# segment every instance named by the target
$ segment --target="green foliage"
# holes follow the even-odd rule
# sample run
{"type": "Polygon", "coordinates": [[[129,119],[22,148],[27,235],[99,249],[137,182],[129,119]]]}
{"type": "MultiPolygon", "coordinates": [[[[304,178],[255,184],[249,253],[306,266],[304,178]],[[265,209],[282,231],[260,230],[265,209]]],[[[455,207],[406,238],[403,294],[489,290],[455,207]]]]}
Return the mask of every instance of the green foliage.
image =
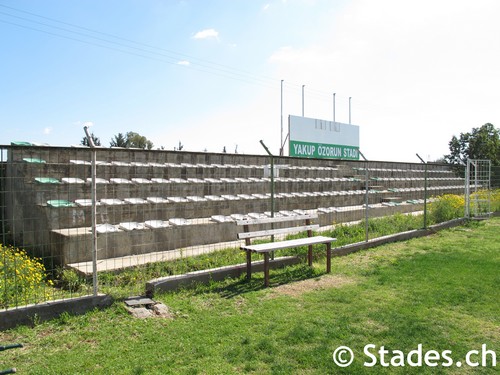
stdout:
{"type": "MultiPolygon", "coordinates": [[[[93,141],[95,146],[100,146],[101,144],[100,139],[92,133],[90,135],[93,141]]],[[[89,147],[90,145],[87,137],[86,136],[82,138],[81,143],[83,145],[89,147]]]]}
{"type": "Polygon", "coordinates": [[[110,143],[110,147],[119,147],[126,148],[127,146],[127,142],[126,137],[121,133],[119,133],[113,137],[110,143]]]}
{"type": "Polygon", "coordinates": [[[327,234],[337,239],[334,246],[341,246],[352,243],[363,241],[365,237],[365,224],[361,223],[353,225],[346,224],[340,223],[342,224],[337,225],[333,231],[327,234]]]}
{"type": "MultiPolygon", "coordinates": [[[[421,228],[423,223],[422,219],[422,215],[409,215],[398,213],[393,215],[385,217],[368,219],[368,227],[369,237],[374,238],[421,228]]],[[[328,235],[337,238],[334,246],[340,246],[357,242],[365,241],[365,222],[362,221],[353,225],[343,224],[337,225],[334,230],[328,233],[328,235]]]]}
{"type": "Polygon", "coordinates": [[[487,123],[479,128],[473,128],[471,132],[461,133],[459,137],[453,136],[449,144],[450,154],[444,156],[446,162],[452,164],[455,171],[461,177],[465,177],[465,166],[468,159],[473,159],[490,160],[492,164],[491,176],[492,186],[500,186],[500,171],[496,167],[500,166],[500,129],[489,123],[487,123]]]}
{"type": "Polygon", "coordinates": [[[152,142],[145,137],[135,132],[127,132],[125,136],[121,133],[119,133],[111,139],[110,146],[113,147],[134,148],[151,150],[154,146],[152,142]]]}
{"type": "Polygon", "coordinates": [[[438,223],[462,217],[464,216],[465,204],[465,200],[463,196],[456,195],[452,194],[446,194],[436,198],[429,206],[429,210],[431,222],[438,223]]]}
{"type": "Polygon", "coordinates": [[[496,212],[500,211],[500,189],[496,189],[494,190],[481,190],[471,194],[471,198],[470,203],[472,212],[485,213],[492,212],[496,212]],[[489,200],[489,204],[487,203],[489,200]]]}
{"type": "Polygon", "coordinates": [[[4,308],[15,305],[34,303],[44,300],[49,297],[49,293],[52,282],[46,279],[46,270],[40,259],[34,258],[27,255],[25,251],[4,245],[0,245],[0,307],[4,308]]]}
{"type": "Polygon", "coordinates": [[[445,158],[448,163],[455,164],[465,164],[468,159],[490,159],[493,165],[500,165],[500,130],[490,123],[487,123],[479,128],[473,128],[471,132],[461,133],[459,137],[453,136],[452,140],[449,143],[450,154],[446,155],[445,158]]]}
{"type": "Polygon", "coordinates": [[[75,270],[66,268],[58,270],[58,279],[59,283],[62,288],[71,292],[75,292],[79,291],[84,283],[82,279],[75,270]]]}
{"type": "MultiPolygon", "coordinates": [[[[463,217],[465,212],[465,198],[462,196],[451,194],[446,194],[436,198],[429,206],[429,211],[430,221],[434,223],[438,223],[454,219],[463,217]]],[[[484,190],[471,194],[470,205],[471,212],[475,212],[477,208],[478,213],[495,212],[500,211],[500,189],[496,189],[491,191],[484,190]],[[489,200],[489,206],[485,203],[489,200]]]]}
{"type": "Polygon", "coordinates": [[[496,189],[492,191],[491,192],[490,198],[491,200],[491,206],[492,212],[500,212],[500,189],[496,189]]]}

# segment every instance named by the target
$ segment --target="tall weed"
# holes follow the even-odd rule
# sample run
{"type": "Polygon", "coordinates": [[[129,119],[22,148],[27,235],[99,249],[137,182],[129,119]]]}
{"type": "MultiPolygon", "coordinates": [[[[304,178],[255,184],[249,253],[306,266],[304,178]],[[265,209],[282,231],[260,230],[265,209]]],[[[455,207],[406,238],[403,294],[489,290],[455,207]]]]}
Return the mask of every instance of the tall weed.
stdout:
{"type": "Polygon", "coordinates": [[[27,253],[23,250],[0,244],[0,307],[3,308],[24,304],[35,303],[46,300],[50,295],[50,291],[53,284],[51,280],[46,280],[46,271],[44,266],[40,259],[30,257],[27,253]]]}
{"type": "Polygon", "coordinates": [[[445,194],[438,197],[433,201],[429,205],[429,211],[431,222],[435,223],[439,223],[462,217],[464,216],[465,204],[465,197],[453,194],[445,194]]]}

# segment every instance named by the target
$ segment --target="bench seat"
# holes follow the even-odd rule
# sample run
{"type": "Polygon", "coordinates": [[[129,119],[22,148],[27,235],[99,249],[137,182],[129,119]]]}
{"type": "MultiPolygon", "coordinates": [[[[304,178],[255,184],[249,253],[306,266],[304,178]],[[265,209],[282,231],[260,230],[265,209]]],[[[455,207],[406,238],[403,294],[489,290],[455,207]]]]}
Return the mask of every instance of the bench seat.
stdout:
{"type": "Polygon", "coordinates": [[[337,239],[324,236],[312,236],[313,230],[319,229],[319,224],[311,224],[311,220],[318,218],[317,214],[308,214],[304,212],[295,216],[290,216],[280,215],[277,217],[265,217],[249,214],[248,219],[236,221],[238,226],[243,226],[244,231],[237,234],[240,240],[244,239],[246,243],[239,248],[246,252],[247,268],[247,279],[251,279],[251,252],[263,254],[264,258],[264,283],[266,287],[269,286],[269,254],[274,251],[289,248],[295,248],[304,246],[308,246],[308,264],[312,267],[312,257],[313,245],[324,244],[326,248],[326,272],[331,273],[331,243],[337,239]],[[309,237],[288,240],[274,241],[274,236],[301,232],[306,232],[309,237]],[[272,241],[267,243],[252,244],[251,239],[255,238],[271,236],[272,241]],[[298,222],[301,221],[306,225],[298,226],[274,228],[275,225],[281,225],[287,222],[298,222]],[[260,228],[255,231],[250,231],[251,226],[257,226],[260,228]],[[263,226],[271,226],[271,229],[263,229],[263,226]]]}
{"type": "Polygon", "coordinates": [[[250,251],[260,253],[270,252],[287,248],[292,248],[311,245],[331,243],[333,239],[330,237],[318,236],[313,237],[309,237],[275,242],[265,243],[241,246],[242,250],[250,251]]]}

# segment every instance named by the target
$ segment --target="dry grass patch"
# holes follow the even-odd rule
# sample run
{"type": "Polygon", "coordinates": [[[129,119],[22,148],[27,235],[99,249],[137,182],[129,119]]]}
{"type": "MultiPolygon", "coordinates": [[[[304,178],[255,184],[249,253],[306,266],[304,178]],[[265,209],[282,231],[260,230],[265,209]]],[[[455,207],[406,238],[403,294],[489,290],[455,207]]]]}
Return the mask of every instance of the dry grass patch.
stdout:
{"type": "Polygon", "coordinates": [[[277,286],[271,289],[268,295],[269,298],[273,298],[282,295],[293,297],[299,297],[303,294],[308,292],[330,288],[339,288],[345,285],[353,284],[357,282],[355,279],[342,275],[324,275],[317,278],[293,282],[277,286]]]}

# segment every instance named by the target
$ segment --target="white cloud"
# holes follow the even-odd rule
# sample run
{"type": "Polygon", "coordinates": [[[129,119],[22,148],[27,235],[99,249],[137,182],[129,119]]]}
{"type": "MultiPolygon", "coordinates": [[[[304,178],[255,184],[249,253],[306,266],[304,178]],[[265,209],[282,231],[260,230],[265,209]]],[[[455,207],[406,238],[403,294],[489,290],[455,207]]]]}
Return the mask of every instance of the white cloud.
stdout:
{"type": "Polygon", "coordinates": [[[183,61],[178,61],[177,65],[178,64],[179,65],[186,66],[190,66],[190,62],[186,60],[181,60],[183,61]]]}
{"type": "Polygon", "coordinates": [[[218,41],[218,37],[219,33],[214,29],[213,28],[209,29],[206,29],[198,32],[194,34],[193,39],[217,39],[218,41]]]}
{"type": "Polygon", "coordinates": [[[46,135],[50,135],[52,132],[53,128],[51,127],[45,127],[43,130],[43,134],[46,135]]]}

